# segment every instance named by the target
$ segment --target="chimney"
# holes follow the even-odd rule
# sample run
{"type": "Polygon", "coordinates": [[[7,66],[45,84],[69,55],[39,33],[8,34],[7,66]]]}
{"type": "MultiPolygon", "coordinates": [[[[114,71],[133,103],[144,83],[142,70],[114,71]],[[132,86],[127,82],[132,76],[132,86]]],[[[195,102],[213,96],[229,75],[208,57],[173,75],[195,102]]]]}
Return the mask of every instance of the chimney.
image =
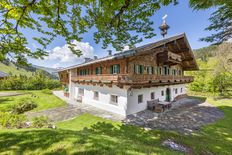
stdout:
{"type": "Polygon", "coordinates": [[[112,50],[108,50],[108,56],[111,56],[112,54],[112,50]]]}
{"type": "Polygon", "coordinates": [[[96,56],[94,56],[94,60],[98,59],[98,57],[96,56]]]}
{"type": "Polygon", "coordinates": [[[87,63],[85,62],[89,62],[93,59],[89,58],[84,58],[84,62],[87,63]]]}

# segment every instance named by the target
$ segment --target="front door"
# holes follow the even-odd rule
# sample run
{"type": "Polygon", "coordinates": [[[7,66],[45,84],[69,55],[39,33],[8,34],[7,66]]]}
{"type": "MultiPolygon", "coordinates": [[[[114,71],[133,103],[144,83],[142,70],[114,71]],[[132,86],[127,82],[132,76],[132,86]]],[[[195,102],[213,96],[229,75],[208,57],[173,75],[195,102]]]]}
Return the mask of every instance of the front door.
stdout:
{"type": "Polygon", "coordinates": [[[169,102],[171,101],[171,96],[170,92],[171,94],[170,88],[167,88],[166,91],[166,101],[169,102]]]}

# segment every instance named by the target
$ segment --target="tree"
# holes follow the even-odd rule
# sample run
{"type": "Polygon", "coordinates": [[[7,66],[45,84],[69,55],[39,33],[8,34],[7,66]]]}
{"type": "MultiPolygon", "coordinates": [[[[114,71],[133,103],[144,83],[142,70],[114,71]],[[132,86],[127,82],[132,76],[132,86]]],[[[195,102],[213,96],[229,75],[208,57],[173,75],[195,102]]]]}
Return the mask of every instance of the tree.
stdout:
{"type": "Polygon", "coordinates": [[[195,9],[206,9],[212,7],[218,7],[216,11],[213,13],[212,13],[210,18],[209,19],[211,23],[205,30],[209,30],[210,31],[214,30],[217,32],[216,33],[206,37],[199,40],[203,41],[210,42],[214,43],[219,44],[232,38],[232,1],[230,0],[190,0],[190,5],[195,9]]]}
{"type": "Polygon", "coordinates": [[[176,4],[177,0],[94,0],[18,0],[0,0],[0,40],[1,38],[0,47],[0,59],[5,58],[7,54],[12,56],[20,63],[26,62],[25,55],[35,58],[41,58],[47,54],[45,50],[50,43],[57,37],[63,37],[69,46],[73,53],[80,56],[82,52],[75,49],[72,43],[73,40],[82,41],[82,35],[92,29],[96,30],[93,35],[93,37],[96,43],[102,42],[104,49],[110,44],[117,50],[122,49],[124,45],[132,46],[137,43],[142,41],[143,38],[150,38],[154,36],[152,23],[149,18],[163,5],[176,4]],[[27,39],[23,33],[22,33],[24,29],[28,30],[30,29],[41,34],[32,38],[38,42],[41,46],[34,51],[28,48],[28,44],[27,39]],[[140,38],[139,33],[144,36],[140,38]]]}

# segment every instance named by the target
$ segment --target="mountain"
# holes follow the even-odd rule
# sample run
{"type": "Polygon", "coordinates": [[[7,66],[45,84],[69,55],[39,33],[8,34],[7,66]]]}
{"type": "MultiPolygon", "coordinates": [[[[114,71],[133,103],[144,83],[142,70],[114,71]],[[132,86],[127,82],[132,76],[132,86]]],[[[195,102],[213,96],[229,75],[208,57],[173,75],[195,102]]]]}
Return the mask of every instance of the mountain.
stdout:
{"type": "Polygon", "coordinates": [[[57,69],[45,67],[41,66],[33,65],[32,66],[38,69],[43,70],[47,72],[55,77],[59,78],[58,77],[57,69]]]}
{"type": "Polygon", "coordinates": [[[58,79],[58,74],[56,73],[56,69],[44,67],[35,65],[27,66],[23,66],[19,65],[14,62],[9,60],[10,59],[6,59],[0,62],[0,71],[2,71],[8,74],[15,75],[21,75],[32,76],[34,71],[35,73],[37,70],[41,70],[44,71],[45,74],[50,77],[56,79],[58,79]]]}

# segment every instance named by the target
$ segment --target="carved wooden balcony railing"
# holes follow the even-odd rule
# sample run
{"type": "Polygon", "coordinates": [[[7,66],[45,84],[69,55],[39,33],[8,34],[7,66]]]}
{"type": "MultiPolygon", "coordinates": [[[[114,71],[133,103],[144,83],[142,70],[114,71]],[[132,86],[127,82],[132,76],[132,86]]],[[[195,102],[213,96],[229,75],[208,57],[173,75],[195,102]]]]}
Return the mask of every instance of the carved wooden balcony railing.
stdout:
{"type": "Polygon", "coordinates": [[[119,74],[103,74],[99,75],[92,75],[78,76],[74,76],[70,79],[75,82],[78,81],[93,82],[104,82],[102,83],[107,82],[105,83],[110,82],[119,82],[122,76],[121,74],[117,75],[119,74]]]}
{"type": "Polygon", "coordinates": [[[157,54],[157,60],[159,64],[168,65],[174,65],[180,63],[181,63],[182,60],[180,55],[177,54],[169,51],[167,51],[157,54]]]}
{"type": "Polygon", "coordinates": [[[179,76],[165,75],[167,76],[162,75],[158,76],[159,75],[138,74],[131,75],[125,74],[104,74],[100,75],[94,75],[78,76],[74,76],[70,79],[74,82],[90,82],[113,83],[120,83],[124,84],[141,83],[164,83],[162,82],[168,83],[183,82],[183,83],[187,82],[191,82],[193,81],[193,77],[191,76],[179,76]]]}

